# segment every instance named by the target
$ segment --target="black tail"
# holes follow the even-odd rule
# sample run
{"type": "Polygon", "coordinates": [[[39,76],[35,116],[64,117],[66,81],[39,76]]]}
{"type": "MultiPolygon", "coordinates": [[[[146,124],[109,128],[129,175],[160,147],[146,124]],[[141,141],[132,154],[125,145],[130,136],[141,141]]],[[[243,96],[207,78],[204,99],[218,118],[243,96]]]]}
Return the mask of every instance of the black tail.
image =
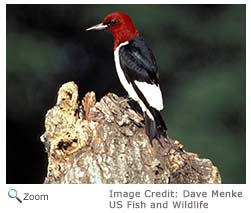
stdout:
{"type": "Polygon", "coordinates": [[[145,123],[145,127],[146,133],[148,136],[151,144],[152,146],[152,140],[155,138],[159,141],[161,145],[161,137],[167,138],[167,128],[163,119],[159,111],[149,105],[149,104],[142,93],[134,82],[132,82],[132,85],[138,95],[145,106],[150,112],[154,119],[154,120],[149,117],[145,111],[144,113],[145,123]]]}
{"type": "Polygon", "coordinates": [[[167,138],[167,128],[165,123],[159,111],[151,107],[149,107],[149,111],[150,111],[154,119],[154,120],[151,118],[149,116],[145,111],[144,113],[145,123],[145,127],[146,133],[148,136],[151,144],[152,146],[152,141],[155,137],[160,143],[161,137],[167,138]]]}

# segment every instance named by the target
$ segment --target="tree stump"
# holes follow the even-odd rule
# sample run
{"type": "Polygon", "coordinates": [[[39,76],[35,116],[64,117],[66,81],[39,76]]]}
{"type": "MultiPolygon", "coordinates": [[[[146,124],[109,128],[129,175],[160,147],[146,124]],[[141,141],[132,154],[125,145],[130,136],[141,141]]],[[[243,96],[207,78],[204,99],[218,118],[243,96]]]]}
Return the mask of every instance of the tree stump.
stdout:
{"type": "Polygon", "coordinates": [[[96,102],[95,93],[91,92],[87,93],[82,101],[79,101],[78,88],[74,82],[68,82],[59,89],[57,101],[56,105],[47,112],[45,120],[45,133],[40,137],[48,154],[48,167],[47,176],[44,183],[122,183],[140,183],[144,184],[163,183],[177,184],[182,183],[221,183],[221,178],[218,170],[209,159],[200,159],[197,154],[186,152],[180,142],[169,138],[162,148],[156,140],[153,141],[153,148],[150,144],[144,130],[144,124],[142,115],[131,108],[128,104],[126,99],[110,93],[105,96],[98,102],[96,102]]]}

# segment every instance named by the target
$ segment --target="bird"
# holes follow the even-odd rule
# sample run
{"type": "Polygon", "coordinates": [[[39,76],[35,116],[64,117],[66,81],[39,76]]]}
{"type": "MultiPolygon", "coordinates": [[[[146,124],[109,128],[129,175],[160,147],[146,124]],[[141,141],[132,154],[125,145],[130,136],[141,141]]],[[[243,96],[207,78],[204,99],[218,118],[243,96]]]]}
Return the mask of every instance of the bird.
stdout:
{"type": "Polygon", "coordinates": [[[135,26],[130,16],[123,12],[113,12],[104,17],[102,22],[86,29],[86,31],[97,31],[104,30],[112,33],[114,40],[114,58],[116,70],[120,81],[122,85],[127,92],[130,98],[138,103],[143,113],[145,126],[145,132],[149,139],[151,145],[153,146],[152,140],[156,138],[162,146],[163,138],[166,138],[167,134],[167,128],[164,120],[161,115],[160,111],[163,110],[163,101],[162,94],[159,83],[159,73],[155,57],[151,49],[148,45],[135,26]]]}

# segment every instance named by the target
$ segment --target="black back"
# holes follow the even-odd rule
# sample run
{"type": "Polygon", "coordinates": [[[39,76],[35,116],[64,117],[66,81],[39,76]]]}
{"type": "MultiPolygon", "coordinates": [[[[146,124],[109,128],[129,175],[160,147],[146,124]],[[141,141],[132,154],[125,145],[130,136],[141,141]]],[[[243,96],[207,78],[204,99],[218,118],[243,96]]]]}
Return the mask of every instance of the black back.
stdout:
{"type": "Polygon", "coordinates": [[[154,84],[158,85],[159,83],[158,70],[155,58],[151,50],[147,45],[144,40],[141,36],[137,36],[126,45],[121,47],[119,51],[120,65],[124,72],[127,80],[129,82],[137,81],[142,82],[146,82],[150,84],[154,84]]]}

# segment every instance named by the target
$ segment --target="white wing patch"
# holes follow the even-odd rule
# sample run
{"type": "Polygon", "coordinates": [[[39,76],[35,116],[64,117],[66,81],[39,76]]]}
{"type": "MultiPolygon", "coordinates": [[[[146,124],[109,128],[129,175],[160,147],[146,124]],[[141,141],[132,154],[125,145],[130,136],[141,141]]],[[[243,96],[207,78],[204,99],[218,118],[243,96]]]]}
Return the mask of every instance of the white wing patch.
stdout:
{"type": "Polygon", "coordinates": [[[136,85],[142,93],[149,104],[152,107],[160,111],[161,110],[163,109],[163,103],[162,94],[160,89],[159,86],[158,86],[154,84],[149,84],[145,82],[134,81],[136,85]]]}

